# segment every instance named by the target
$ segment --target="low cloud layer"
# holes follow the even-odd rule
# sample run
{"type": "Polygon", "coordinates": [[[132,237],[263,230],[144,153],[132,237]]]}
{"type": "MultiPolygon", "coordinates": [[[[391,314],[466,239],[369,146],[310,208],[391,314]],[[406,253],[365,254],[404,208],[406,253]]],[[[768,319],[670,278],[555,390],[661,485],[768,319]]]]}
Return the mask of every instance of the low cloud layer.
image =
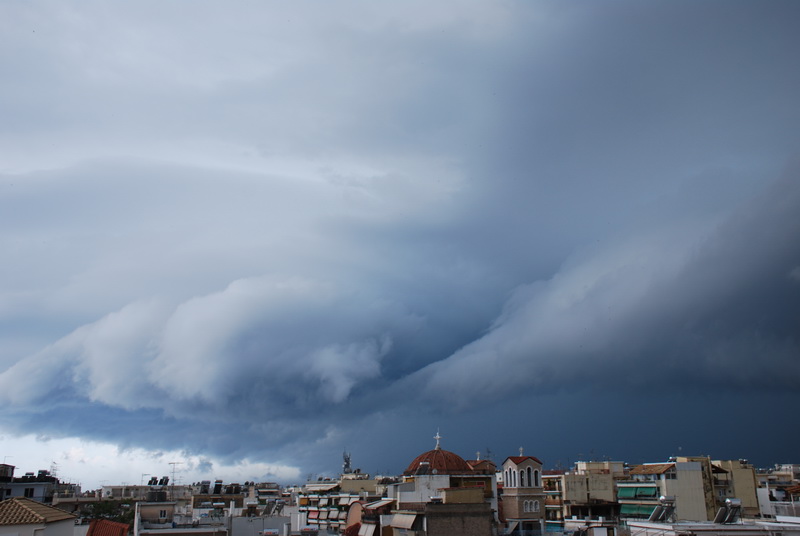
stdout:
{"type": "Polygon", "coordinates": [[[486,334],[445,359],[421,370],[413,376],[425,382],[428,396],[468,405],[476,390],[500,397],[521,389],[550,390],[566,385],[614,385],[623,389],[650,390],[669,385],[720,387],[746,390],[757,388],[793,392],[800,377],[800,342],[796,332],[800,318],[800,288],[793,276],[796,259],[800,258],[800,211],[799,171],[795,165],[780,182],[717,225],[644,233],[622,243],[569,260],[551,279],[524,285],[516,290],[486,334]]]}
{"type": "MultiPolygon", "coordinates": [[[[348,447],[374,468],[401,470],[430,436],[440,425],[451,449],[468,456],[491,441],[502,451],[529,442],[551,459],[585,437],[565,430],[554,445],[541,440],[535,425],[515,427],[527,408],[549,407],[543,427],[573,422],[580,403],[611,406],[610,425],[642,418],[624,397],[659,392],[679,416],[708,398],[767,413],[777,404],[795,403],[800,368],[800,192],[797,101],[795,4],[695,3],[576,5],[466,3],[456,14],[449,6],[424,3],[377,7],[351,3],[328,6],[195,3],[191,15],[147,1],[128,6],[35,2],[0,6],[0,58],[9,73],[0,91],[0,245],[7,254],[0,268],[0,427],[10,436],[35,433],[113,443],[123,448],[164,449],[234,467],[239,460],[282,467],[282,476],[335,470],[341,450],[348,447]]],[[[686,420],[686,443],[698,434],[697,449],[718,447],[697,415],[686,420]]],[[[594,441],[628,456],[631,436],[612,441],[598,434],[594,441]]],[[[736,453],[772,463],[776,452],[736,453]]]]}

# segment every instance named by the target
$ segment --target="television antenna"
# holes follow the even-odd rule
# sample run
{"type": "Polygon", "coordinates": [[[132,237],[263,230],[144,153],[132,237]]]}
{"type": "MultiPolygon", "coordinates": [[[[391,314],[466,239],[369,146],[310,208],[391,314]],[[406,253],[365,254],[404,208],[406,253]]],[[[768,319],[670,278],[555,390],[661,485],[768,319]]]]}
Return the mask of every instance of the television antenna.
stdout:
{"type": "Polygon", "coordinates": [[[175,484],[175,480],[176,466],[179,465],[183,464],[183,462],[168,462],[170,463],[168,464],[172,466],[171,472],[172,476],[171,497],[172,500],[175,500],[174,491],[175,484]]]}

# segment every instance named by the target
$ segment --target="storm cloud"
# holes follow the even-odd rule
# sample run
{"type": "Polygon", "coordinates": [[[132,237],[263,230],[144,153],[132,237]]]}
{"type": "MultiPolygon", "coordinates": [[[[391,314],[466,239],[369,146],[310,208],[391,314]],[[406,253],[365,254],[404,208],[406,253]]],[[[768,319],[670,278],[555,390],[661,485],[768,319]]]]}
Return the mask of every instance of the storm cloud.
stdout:
{"type": "Polygon", "coordinates": [[[596,424],[569,431],[583,408],[605,406],[604,423],[617,427],[646,418],[628,401],[656,393],[668,418],[683,422],[668,443],[769,463],[788,452],[744,437],[703,433],[707,415],[728,404],[727,425],[797,402],[800,365],[800,135],[797,7],[792,3],[496,3],[373,5],[351,1],[332,4],[129,4],[32,2],[0,5],[0,116],[0,243],[5,253],[0,269],[0,425],[7,433],[89,438],[130,448],[183,450],[200,467],[211,467],[205,457],[273,464],[282,476],[335,470],[341,448],[353,449],[356,463],[397,471],[427,445],[437,425],[464,457],[487,446],[504,456],[526,442],[551,464],[595,447],[614,457],[668,455],[667,446],[639,444],[633,431],[605,436],[596,424]],[[734,443],[759,452],[723,451],[734,443]],[[546,442],[540,429],[561,430],[546,442]]]}

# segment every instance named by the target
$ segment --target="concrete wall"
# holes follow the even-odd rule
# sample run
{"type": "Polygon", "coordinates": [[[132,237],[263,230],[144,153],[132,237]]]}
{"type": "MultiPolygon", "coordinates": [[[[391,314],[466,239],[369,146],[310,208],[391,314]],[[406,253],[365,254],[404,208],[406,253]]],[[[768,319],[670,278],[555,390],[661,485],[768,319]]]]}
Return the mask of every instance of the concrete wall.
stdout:
{"type": "Polygon", "coordinates": [[[562,494],[563,500],[579,503],[583,503],[587,502],[588,494],[588,488],[586,476],[578,474],[565,474],[562,481],[563,489],[562,494]]]}
{"type": "Polygon", "coordinates": [[[731,482],[733,496],[741,501],[745,516],[753,517],[759,514],[759,503],[756,490],[757,488],[754,466],[746,463],[742,463],[738,460],[723,460],[714,462],[722,468],[728,471],[731,482]]]}
{"type": "Polygon", "coordinates": [[[462,505],[452,504],[430,504],[425,507],[425,519],[427,530],[427,536],[451,536],[455,535],[472,536],[492,536],[493,517],[489,505],[485,503],[479,504],[466,504],[462,505]]]}
{"type": "Polygon", "coordinates": [[[25,497],[25,489],[33,488],[33,495],[27,498],[40,502],[46,502],[47,498],[54,494],[55,484],[48,482],[10,482],[8,483],[3,483],[2,487],[6,489],[6,495],[2,498],[6,499],[18,497],[25,497]]]}
{"type": "Polygon", "coordinates": [[[449,504],[453,503],[460,504],[470,503],[474,504],[484,502],[484,495],[483,488],[458,488],[456,489],[449,489],[443,490],[442,495],[444,504],[449,504]]]}
{"type": "Polygon", "coordinates": [[[450,487],[450,477],[446,475],[429,475],[424,476],[417,476],[412,482],[408,482],[395,487],[398,491],[396,497],[400,503],[426,503],[430,501],[430,497],[440,496],[440,489],[450,487]],[[413,483],[413,487],[409,485],[413,483]]]}
{"type": "Polygon", "coordinates": [[[606,474],[594,473],[588,475],[588,490],[590,499],[600,500],[608,502],[612,502],[616,501],[614,483],[612,474],[606,474]]]}
{"type": "Polygon", "coordinates": [[[772,503],[769,498],[769,494],[770,490],[767,488],[757,488],[757,495],[759,503],[760,513],[763,516],[770,517],[774,517],[775,514],[772,503]]]}
{"type": "Polygon", "coordinates": [[[376,492],[378,481],[373,479],[342,479],[339,483],[339,490],[343,493],[354,493],[359,494],[362,490],[369,494],[373,494],[376,492]]]}
{"type": "Polygon", "coordinates": [[[664,495],[676,497],[676,508],[675,513],[678,520],[685,521],[708,521],[702,469],[698,462],[676,462],[676,479],[669,480],[663,480],[659,482],[664,495]]]}
{"type": "Polygon", "coordinates": [[[271,517],[238,517],[232,518],[231,529],[231,536],[258,536],[260,531],[267,529],[277,529],[282,532],[284,524],[291,522],[290,517],[286,516],[275,516],[271,517]]]}
{"type": "Polygon", "coordinates": [[[7,536],[73,536],[75,527],[74,520],[69,519],[67,520],[45,524],[7,525],[0,525],[0,535],[7,536]]]}

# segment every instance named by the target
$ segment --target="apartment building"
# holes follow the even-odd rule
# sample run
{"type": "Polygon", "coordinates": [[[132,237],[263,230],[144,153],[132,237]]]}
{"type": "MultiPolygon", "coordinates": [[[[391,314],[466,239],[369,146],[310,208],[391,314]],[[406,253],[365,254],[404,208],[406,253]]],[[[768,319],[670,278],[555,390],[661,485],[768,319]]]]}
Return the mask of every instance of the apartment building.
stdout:
{"type": "Polygon", "coordinates": [[[565,519],[613,519],[619,515],[615,482],[626,478],[625,463],[610,461],[597,461],[587,462],[579,461],[571,470],[564,472],[551,471],[543,475],[545,499],[545,511],[546,525],[554,530],[564,527],[565,519]]]}
{"type": "Polygon", "coordinates": [[[620,507],[620,519],[648,519],[658,505],[660,496],[676,497],[675,517],[680,520],[705,521],[713,519],[714,512],[708,508],[707,496],[711,494],[711,489],[705,484],[702,464],[698,462],[681,462],[673,461],[666,463],[650,463],[633,467],[630,471],[630,480],[617,482],[617,497],[620,507]]]}
{"type": "Polygon", "coordinates": [[[758,487],[756,477],[756,472],[754,466],[744,459],[737,460],[716,460],[711,463],[716,466],[721,468],[727,471],[727,482],[728,486],[725,490],[720,486],[717,487],[718,491],[718,499],[723,501],[728,498],[735,498],[741,501],[743,516],[751,518],[759,517],[760,513],[760,508],[757,493],[758,487]]]}

